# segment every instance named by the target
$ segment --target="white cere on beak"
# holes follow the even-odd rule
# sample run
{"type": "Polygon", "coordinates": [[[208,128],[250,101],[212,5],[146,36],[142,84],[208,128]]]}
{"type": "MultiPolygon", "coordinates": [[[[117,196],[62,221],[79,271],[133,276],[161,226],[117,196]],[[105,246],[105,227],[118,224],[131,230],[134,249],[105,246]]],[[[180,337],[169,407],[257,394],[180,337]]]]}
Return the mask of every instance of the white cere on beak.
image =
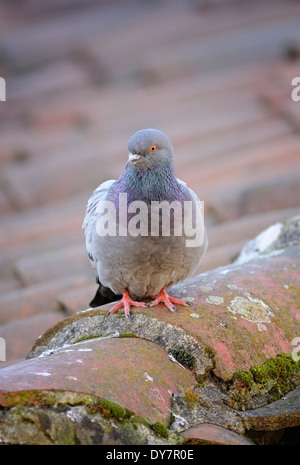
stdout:
{"type": "Polygon", "coordinates": [[[140,155],[136,154],[131,154],[133,153],[129,152],[128,159],[130,161],[138,160],[140,157],[140,155]]]}

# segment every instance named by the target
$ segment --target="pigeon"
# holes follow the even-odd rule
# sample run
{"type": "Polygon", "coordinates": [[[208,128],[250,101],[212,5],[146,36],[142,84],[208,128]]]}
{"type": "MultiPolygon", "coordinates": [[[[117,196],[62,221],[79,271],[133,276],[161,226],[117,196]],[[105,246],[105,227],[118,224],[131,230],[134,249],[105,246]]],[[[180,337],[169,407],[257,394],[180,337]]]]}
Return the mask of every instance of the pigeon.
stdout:
{"type": "Polygon", "coordinates": [[[105,181],[94,191],[88,201],[83,225],[88,256],[99,286],[90,306],[95,307],[111,302],[118,301],[108,312],[107,317],[123,307],[126,318],[130,319],[130,307],[152,307],[162,302],[171,312],[176,310],[175,305],[187,306],[186,302],[168,295],[167,289],[193,275],[197,269],[208,245],[201,204],[196,194],[182,181],[175,177],[173,157],[174,152],[170,139],[160,130],[151,128],[137,131],[128,141],[129,154],[124,170],[119,179],[105,181]],[[152,302],[146,303],[147,298],[152,302]]]}

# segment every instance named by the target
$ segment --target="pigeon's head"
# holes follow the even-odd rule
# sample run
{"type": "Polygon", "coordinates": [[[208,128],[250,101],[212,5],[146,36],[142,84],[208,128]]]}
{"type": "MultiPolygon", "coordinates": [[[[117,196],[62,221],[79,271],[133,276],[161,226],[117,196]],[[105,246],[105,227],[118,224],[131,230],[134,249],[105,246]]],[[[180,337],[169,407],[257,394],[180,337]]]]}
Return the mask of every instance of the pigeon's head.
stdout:
{"type": "Polygon", "coordinates": [[[130,138],[128,142],[129,156],[128,161],[126,164],[126,168],[133,165],[141,169],[150,169],[160,163],[172,163],[173,155],[173,148],[169,138],[161,131],[156,129],[144,129],[137,132],[130,138]]]}

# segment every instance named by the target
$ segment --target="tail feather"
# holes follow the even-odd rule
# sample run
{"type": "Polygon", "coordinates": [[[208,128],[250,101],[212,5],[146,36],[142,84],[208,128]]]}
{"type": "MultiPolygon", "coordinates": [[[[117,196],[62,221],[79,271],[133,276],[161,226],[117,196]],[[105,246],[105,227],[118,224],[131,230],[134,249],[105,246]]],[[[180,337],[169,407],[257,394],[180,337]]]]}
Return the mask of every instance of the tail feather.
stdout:
{"type": "Polygon", "coordinates": [[[122,295],[118,295],[113,292],[110,288],[104,286],[98,281],[99,286],[94,297],[90,303],[90,307],[94,308],[103,305],[122,299],[122,295]]]}

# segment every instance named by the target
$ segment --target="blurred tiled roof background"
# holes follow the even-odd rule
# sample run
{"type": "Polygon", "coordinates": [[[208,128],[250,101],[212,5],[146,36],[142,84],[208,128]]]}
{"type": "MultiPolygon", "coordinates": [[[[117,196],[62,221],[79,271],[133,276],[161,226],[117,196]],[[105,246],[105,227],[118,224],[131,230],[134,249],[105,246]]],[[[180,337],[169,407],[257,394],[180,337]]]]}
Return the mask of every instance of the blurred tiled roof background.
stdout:
{"type": "Polygon", "coordinates": [[[127,140],[138,129],[155,126],[168,134],[174,145],[176,174],[188,183],[205,203],[206,219],[210,241],[209,250],[199,272],[232,262],[244,243],[270,224],[298,213],[300,209],[300,103],[291,100],[292,78],[300,75],[300,2],[295,0],[229,1],[129,0],[125,1],[55,0],[49,2],[37,0],[11,1],[0,1],[0,76],[6,79],[7,102],[0,102],[0,245],[0,334],[7,342],[7,361],[23,358],[41,333],[68,314],[86,308],[96,288],[93,274],[87,259],[81,226],[88,197],[101,181],[120,176],[127,158],[127,140]]]}

